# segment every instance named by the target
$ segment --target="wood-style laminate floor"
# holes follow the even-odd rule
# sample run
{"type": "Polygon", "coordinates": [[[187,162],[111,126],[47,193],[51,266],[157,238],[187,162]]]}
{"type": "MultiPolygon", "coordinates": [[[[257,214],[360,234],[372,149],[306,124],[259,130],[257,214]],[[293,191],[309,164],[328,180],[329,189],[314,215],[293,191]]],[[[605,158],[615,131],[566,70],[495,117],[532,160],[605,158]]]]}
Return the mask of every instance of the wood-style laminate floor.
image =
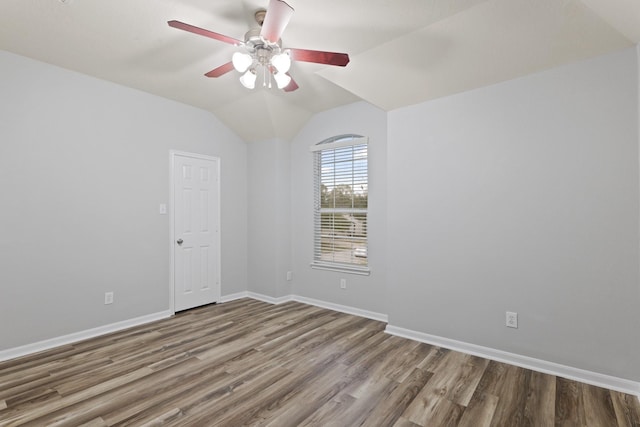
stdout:
{"type": "Polygon", "coordinates": [[[6,362],[0,364],[0,426],[32,425],[37,426],[109,426],[113,425],[224,426],[260,425],[269,426],[569,426],[640,426],[640,403],[636,397],[384,334],[384,323],[293,302],[277,305],[246,299],[208,306],[181,313],[172,318],[6,362]]]}

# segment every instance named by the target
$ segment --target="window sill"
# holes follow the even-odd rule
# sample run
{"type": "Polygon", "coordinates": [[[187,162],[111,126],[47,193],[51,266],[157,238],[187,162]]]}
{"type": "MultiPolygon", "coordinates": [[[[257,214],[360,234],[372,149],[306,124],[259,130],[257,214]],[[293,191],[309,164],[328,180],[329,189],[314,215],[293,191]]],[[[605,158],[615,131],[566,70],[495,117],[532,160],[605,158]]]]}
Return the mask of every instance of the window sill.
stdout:
{"type": "Polygon", "coordinates": [[[369,267],[361,267],[338,264],[323,263],[313,262],[309,265],[314,269],[333,271],[346,273],[350,274],[365,275],[367,276],[370,275],[370,271],[369,267]]]}

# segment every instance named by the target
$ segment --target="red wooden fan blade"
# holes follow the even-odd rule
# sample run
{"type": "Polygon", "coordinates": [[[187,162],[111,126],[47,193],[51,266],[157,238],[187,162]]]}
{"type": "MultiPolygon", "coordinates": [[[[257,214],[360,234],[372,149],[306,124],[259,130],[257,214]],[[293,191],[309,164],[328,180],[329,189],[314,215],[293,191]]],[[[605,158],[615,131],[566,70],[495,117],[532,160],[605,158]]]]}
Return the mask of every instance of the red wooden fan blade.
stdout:
{"type": "Polygon", "coordinates": [[[235,45],[240,45],[244,43],[237,39],[217,33],[175,20],[170,20],[172,21],[168,21],[168,25],[172,27],[193,33],[214,39],[227,43],[235,45]]]}
{"type": "Polygon", "coordinates": [[[213,78],[219,77],[233,70],[234,68],[233,64],[232,62],[228,62],[206,73],[205,76],[210,77],[215,77],[213,78]]]}
{"type": "Polygon", "coordinates": [[[350,60],[348,54],[344,53],[339,53],[320,51],[301,49],[292,49],[288,49],[290,52],[291,59],[298,61],[309,62],[339,66],[346,66],[350,60]]]}
{"type": "MultiPolygon", "coordinates": [[[[300,87],[298,85],[292,77],[291,80],[289,84],[285,87],[284,86],[283,91],[287,92],[291,92],[296,90],[300,87]]],[[[290,77],[292,76],[288,73],[285,74],[289,75],[290,77]]]]}
{"type": "Polygon", "coordinates": [[[293,15],[294,9],[284,1],[280,0],[270,0],[260,34],[264,39],[274,43],[278,42],[292,15],[293,15]]]}

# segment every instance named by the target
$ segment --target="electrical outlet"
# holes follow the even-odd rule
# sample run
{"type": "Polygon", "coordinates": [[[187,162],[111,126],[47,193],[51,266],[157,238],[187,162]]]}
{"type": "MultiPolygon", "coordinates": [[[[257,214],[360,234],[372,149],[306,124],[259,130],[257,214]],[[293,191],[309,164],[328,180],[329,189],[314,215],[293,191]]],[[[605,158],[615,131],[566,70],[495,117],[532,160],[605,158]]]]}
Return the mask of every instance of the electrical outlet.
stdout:
{"type": "Polygon", "coordinates": [[[104,305],[113,304],[114,298],[114,293],[112,292],[106,292],[105,294],[104,305]]]}
{"type": "Polygon", "coordinates": [[[506,326],[512,328],[518,328],[518,314],[515,312],[506,312],[506,326]]]}
{"type": "Polygon", "coordinates": [[[342,289],[346,289],[346,280],[345,278],[341,278],[340,281],[340,288],[342,289]]]}
{"type": "Polygon", "coordinates": [[[292,273],[291,271],[287,271],[286,275],[286,279],[287,281],[291,281],[292,279],[292,273]]]}

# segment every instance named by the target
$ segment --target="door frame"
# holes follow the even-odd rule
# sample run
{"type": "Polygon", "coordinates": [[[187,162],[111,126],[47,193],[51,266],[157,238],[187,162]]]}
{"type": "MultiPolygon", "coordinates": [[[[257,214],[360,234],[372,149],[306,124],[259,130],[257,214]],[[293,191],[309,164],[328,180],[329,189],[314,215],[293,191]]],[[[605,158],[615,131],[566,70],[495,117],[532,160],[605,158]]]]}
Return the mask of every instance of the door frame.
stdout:
{"type": "Polygon", "coordinates": [[[175,315],[175,243],[176,239],[175,232],[175,177],[174,179],[176,157],[186,157],[204,160],[217,161],[217,166],[216,182],[217,188],[217,196],[216,205],[218,221],[214,224],[218,231],[217,249],[218,257],[218,264],[217,279],[220,284],[220,293],[222,293],[221,268],[221,245],[220,212],[221,214],[220,201],[221,196],[220,189],[220,178],[221,162],[219,157],[176,150],[169,150],[170,182],[169,195],[170,193],[169,208],[170,238],[169,244],[170,246],[170,278],[169,282],[170,286],[169,293],[170,294],[169,309],[172,315],[175,315]]]}

